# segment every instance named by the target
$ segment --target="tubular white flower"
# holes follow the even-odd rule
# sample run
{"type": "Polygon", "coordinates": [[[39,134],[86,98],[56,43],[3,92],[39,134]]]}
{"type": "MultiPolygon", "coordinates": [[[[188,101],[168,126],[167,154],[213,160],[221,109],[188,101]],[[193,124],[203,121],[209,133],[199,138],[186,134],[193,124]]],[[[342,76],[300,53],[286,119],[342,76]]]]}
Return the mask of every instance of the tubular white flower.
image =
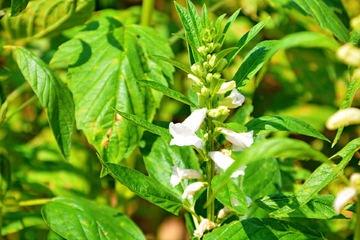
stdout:
{"type": "Polygon", "coordinates": [[[354,108],[348,108],[337,111],[334,115],[330,117],[326,123],[326,127],[331,130],[333,130],[337,129],[342,126],[347,126],[353,124],[360,124],[360,109],[354,108]]]}
{"type": "MultiPolygon", "coordinates": [[[[218,151],[212,151],[214,152],[209,152],[209,155],[216,164],[219,167],[225,171],[235,162],[233,159],[225,155],[218,151]]],[[[235,178],[239,176],[240,175],[245,175],[245,170],[246,166],[242,166],[231,175],[232,178],[235,178]]]]}
{"type": "Polygon", "coordinates": [[[337,214],[340,214],[340,212],[343,206],[351,199],[356,196],[357,192],[355,188],[351,187],[346,187],[348,188],[344,188],[341,192],[338,193],[334,202],[334,209],[337,214]]]}
{"type": "Polygon", "coordinates": [[[252,202],[251,198],[246,196],[247,204],[248,202],[248,208],[250,206],[252,202]]]}
{"type": "Polygon", "coordinates": [[[169,126],[170,133],[174,138],[171,140],[170,145],[185,146],[190,146],[192,145],[198,148],[202,149],[203,141],[197,136],[195,132],[198,130],[202,122],[204,121],[207,110],[206,108],[202,108],[204,109],[200,109],[193,111],[193,113],[182,123],[177,123],[175,124],[171,122],[169,126]]]}
{"type": "Polygon", "coordinates": [[[194,232],[194,236],[200,238],[201,238],[206,230],[209,231],[214,228],[217,227],[217,224],[207,219],[203,219],[197,228],[194,232]]]}
{"type": "Polygon", "coordinates": [[[230,142],[232,143],[232,150],[235,151],[242,151],[249,147],[253,144],[254,140],[253,139],[253,131],[248,132],[244,133],[237,133],[231,130],[224,128],[219,128],[220,132],[224,134],[226,139],[230,142]]]}
{"type": "Polygon", "coordinates": [[[232,211],[228,208],[226,207],[225,207],[223,208],[219,211],[219,212],[217,216],[218,219],[222,219],[223,218],[232,211]]]}
{"type": "Polygon", "coordinates": [[[188,78],[192,79],[197,85],[202,85],[201,80],[195,76],[191,74],[188,74],[188,78]]]}
{"type": "Polygon", "coordinates": [[[224,94],[229,91],[234,89],[236,86],[236,82],[233,80],[229,82],[225,82],[221,85],[220,89],[215,93],[220,94],[224,94]]]}
{"type": "Polygon", "coordinates": [[[188,199],[193,198],[193,197],[197,191],[198,191],[204,187],[205,187],[205,184],[202,182],[196,182],[194,183],[193,183],[186,187],[186,188],[182,196],[183,199],[188,199]]]}
{"type": "Polygon", "coordinates": [[[244,103],[245,99],[245,97],[234,88],[229,96],[225,98],[219,102],[219,105],[228,107],[229,108],[235,108],[239,107],[244,103]]]}
{"type": "Polygon", "coordinates": [[[202,177],[201,173],[196,170],[190,169],[180,169],[176,166],[173,167],[173,168],[171,177],[170,182],[172,185],[174,187],[180,183],[182,179],[202,179],[202,177]]]}

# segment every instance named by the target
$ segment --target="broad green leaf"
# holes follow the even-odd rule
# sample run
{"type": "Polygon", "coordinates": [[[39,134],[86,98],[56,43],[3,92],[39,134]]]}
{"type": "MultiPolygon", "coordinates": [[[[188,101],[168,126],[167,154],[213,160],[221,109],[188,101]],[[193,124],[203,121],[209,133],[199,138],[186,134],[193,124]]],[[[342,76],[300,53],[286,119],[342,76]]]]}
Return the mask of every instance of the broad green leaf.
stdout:
{"type": "Polygon", "coordinates": [[[3,226],[2,224],[1,232],[2,236],[15,233],[20,231],[24,229],[40,225],[45,225],[44,221],[39,213],[27,212],[23,211],[21,212],[7,212],[3,217],[3,226]]]}
{"type": "MultiPolygon", "coordinates": [[[[178,13],[186,34],[186,38],[195,45],[195,46],[197,50],[200,46],[200,40],[199,40],[195,29],[196,29],[195,23],[193,22],[189,13],[186,9],[176,2],[173,3],[175,3],[175,7],[178,13]]],[[[190,56],[192,56],[194,59],[190,61],[191,65],[200,60],[201,59],[199,55],[190,47],[188,48],[190,56]]]]}
{"type": "MultiPolygon", "coordinates": [[[[335,197],[331,195],[317,195],[319,196],[314,196],[311,200],[301,207],[290,213],[286,213],[282,215],[276,215],[276,217],[287,218],[300,218],[323,219],[342,219],[346,218],[342,215],[339,215],[335,213],[333,205],[335,197]]],[[[292,193],[279,193],[274,195],[266,196],[256,200],[255,203],[260,207],[270,213],[271,213],[292,202],[296,200],[296,195],[292,193]]]]}
{"type": "Polygon", "coordinates": [[[331,9],[321,0],[314,0],[310,1],[306,0],[295,0],[296,3],[305,11],[316,19],[321,28],[327,27],[338,39],[347,43],[349,39],[349,32],[348,30],[341,21],[331,9]]]}
{"type": "Polygon", "coordinates": [[[185,146],[181,147],[175,146],[170,146],[168,141],[161,137],[156,136],[151,134],[144,134],[143,140],[145,141],[145,147],[140,148],[141,153],[143,156],[145,165],[150,178],[162,186],[180,197],[181,197],[185,189],[188,185],[196,180],[188,181],[190,180],[183,179],[181,183],[174,188],[170,183],[170,179],[172,174],[173,166],[177,166],[181,169],[192,169],[201,172],[199,164],[199,160],[196,155],[194,151],[191,147],[185,146]]]}
{"type": "Polygon", "coordinates": [[[231,17],[228,20],[225,26],[223,31],[223,35],[220,41],[220,44],[223,45],[226,36],[229,31],[231,26],[235,21],[240,12],[241,9],[239,9],[234,13],[233,13],[231,17]]]}
{"type": "Polygon", "coordinates": [[[310,239],[314,240],[317,239],[324,239],[321,234],[298,223],[292,222],[283,221],[272,219],[266,218],[262,219],[252,218],[252,219],[240,221],[233,221],[232,223],[216,228],[210,233],[209,233],[204,236],[204,240],[223,240],[234,239],[238,240],[259,239],[297,239],[301,240],[310,239]]]}
{"type": "Polygon", "coordinates": [[[250,120],[245,126],[247,127],[249,131],[253,130],[255,135],[262,134],[279,131],[287,131],[291,132],[305,135],[321,139],[330,142],[330,141],[319,132],[310,125],[303,120],[288,116],[282,115],[284,116],[264,116],[250,120]]]}
{"type": "Polygon", "coordinates": [[[132,239],[136,240],[141,239],[146,239],[141,231],[127,216],[120,213],[114,209],[82,198],[76,198],[58,197],[47,203],[43,207],[41,212],[46,223],[51,229],[66,239],[70,240],[85,239],[91,240],[96,239],[132,239]]]}
{"type": "Polygon", "coordinates": [[[167,62],[182,70],[187,73],[191,74],[198,77],[199,79],[200,77],[196,75],[196,74],[192,72],[190,68],[185,65],[181,63],[168,58],[162,56],[154,55],[154,57],[155,57],[162,60],[163,61],[167,62]]]}
{"type": "Polygon", "coordinates": [[[262,21],[257,24],[246,33],[241,38],[237,43],[236,45],[237,49],[233,50],[228,56],[227,59],[228,63],[227,66],[230,65],[230,64],[236,56],[248,42],[260,32],[270,19],[270,17],[269,16],[266,20],[262,21]]]}
{"type": "Polygon", "coordinates": [[[185,96],[179,92],[172,90],[166,86],[165,86],[154,81],[144,80],[137,80],[138,82],[142,84],[158,91],[169,97],[179,101],[186,104],[190,105],[191,107],[198,108],[197,105],[192,102],[185,96]]]}
{"type": "Polygon", "coordinates": [[[239,133],[244,132],[248,131],[246,130],[248,129],[244,126],[240,124],[236,123],[224,123],[214,120],[213,119],[213,123],[214,123],[216,127],[225,128],[226,128],[239,133]]]}
{"type": "Polygon", "coordinates": [[[236,81],[236,86],[238,90],[241,90],[251,79],[261,68],[265,62],[265,56],[276,43],[278,41],[274,40],[270,40],[272,41],[264,41],[258,44],[248,53],[244,59],[244,60],[232,79],[236,81]]]}
{"type": "Polygon", "coordinates": [[[28,3],[28,0],[11,0],[11,9],[10,16],[12,17],[16,16],[25,9],[28,3]]]}
{"type": "Polygon", "coordinates": [[[234,172],[242,166],[249,164],[249,163],[259,161],[259,160],[274,157],[291,157],[296,158],[300,160],[317,160],[323,162],[327,161],[327,157],[320,152],[312,148],[304,142],[297,140],[285,138],[277,138],[275,139],[266,140],[255,143],[249,148],[248,147],[245,151],[234,154],[233,152],[233,157],[235,161],[219,178],[219,187],[215,191],[215,197],[220,188],[226,184],[233,172],[234,172]]]}
{"type": "Polygon", "coordinates": [[[229,123],[233,123],[232,122],[244,125],[248,120],[250,117],[251,113],[252,113],[254,108],[252,104],[251,103],[247,103],[242,106],[240,107],[242,108],[237,109],[233,116],[228,120],[229,123]]]}
{"type": "Polygon", "coordinates": [[[47,240],[63,240],[65,239],[58,234],[52,230],[50,229],[48,234],[47,236],[47,240]]]}
{"type": "Polygon", "coordinates": [[[104,167],[112,177],[113,177],[122,184],[129,188],[133,192],[141,197],[173,214],[178,215],[183,205],[182,204],[183,199],[176,194],[163,187],[156,181],[144,175],[138,171],[127,167],[102,161],[100,157],[100,159],[104,167]]]}
{"type": "Polygon", "coordinates": [[[31,86],[38,97],[47,114],[50,126],[53,132],[59,147],[62,153],[67,160],[70,161],[70,154],[71,140],[75,124],[74,105],[70,91],[62,80],[46,64],[27,49],[20,47],[15,47],[14,52],[17,63],[24,77],[31,86]]]}
{"type": "MultiPolygon", "coordinates": [[[[246,197],[244,193],[234,182],[230,181],[228,181],[221,189],[216,197],[218,201],[222,203],[224,206],[228,208],[232,211],[236,213],[241,215],[245,215],[247,211],[248,207],[247,208],[248,205],[246,197]],[[238,206],[234,205],[233,205],[232,201],[234,201],[234,199],[238,201],[239,205],[238,206]]],[[[213,189],[217,189],[218,181],[218,176],[215,176],[212,181],[211,185],[213,189]]]]}
{"type": "MultiPolygon", "coordinates": [[[[41,1],[30,1],[25,10],[18,17],[11,17],[7,14],[1,21],[3,26],[10,35],[12,39],[20,39],[27,38],[31,39],[35,38],[39,38],[56,34],[62,31],[78,25],[80,25],[87,21],[91,16],[95,2],[94,0],[78,0],[75,11],[73,8],[73,1],[56,0],[52,1],[43,0],[41,1]]],[[[21,7],[26,6],[27,0],[11,0],[13,1],[22,2],[21,7]]]]}
{"type": "MultiPolygon", "coordinates": [[[[314,171],[298,192],[296,194],[296,201],[293,202],[272,213],[274,216],[288,213],[292,212],[296,209],[304,205],[312,199],[315,194],[316,194],[333,180],[338,177],[337,173],[326,163],[324,163],[314,171]]],[[[343,149],[332,157],[339,156],[343,158],[339,164],[337,164],[337,168],[341,171],[343,171],[345,167],[351,159],[355,152],[360,149],[360,138],[357,138],[346,145],[343,149]]]]}
{"type": "Polygon", "coordinates": [[[125,121],[116,113],[114,109],[134,115],[147,121],[151,122],[162,97],[161,93],[144,86],[136,81],[140,79],[153,79],[166,86],[167,80],[171,81],[173,69],[171,65],[151,56],[156,54],[171,57],[172,53],[170,48],[167,44],[167,40],[158,35],[150,28],[134,25],[124,26],[114,18],[108,17],[91,22],[72,39],[61,45],[51,61],[53,63],[68,60],[69,68],[67,77],[68,81],[68,86],[72,93],[75,105],[77,128],[84,131],[89,143],[93,144],[104,160],[111,162],[118,162],[130,155],[135,148],[143,133],[143,129],[125,121]]]}
{"type": "Polygon", "coordinates": [[[132,123],[145,129],[155,134],[166,137],[171,138],[172,138],[172,136],[169,132],[168,129],[162,128],[164,127],[157,126],[135,115],[129,114],[125,112],[121,112],[121,111],[115,109],[116,112],[124,118],[132,123]]]}

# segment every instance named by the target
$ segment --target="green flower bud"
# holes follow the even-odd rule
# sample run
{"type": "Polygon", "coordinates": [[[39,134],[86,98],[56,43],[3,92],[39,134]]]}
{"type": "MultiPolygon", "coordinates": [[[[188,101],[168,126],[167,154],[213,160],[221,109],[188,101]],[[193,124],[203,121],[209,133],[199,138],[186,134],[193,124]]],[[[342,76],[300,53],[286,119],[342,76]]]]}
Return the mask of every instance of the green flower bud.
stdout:
{"type": "Polygon", "coordinates": [[[202,77],[204,73],[204,70],[200,64],[197,63],[191,66],[192,73],[193,71],[195,74],[196,75],[202,77]]]}
{"type": "Polygon", "coordinates": [[[206,60],[203,64],[204,69],[208,71],[210,69],[210,65],[208,61],[207,63],[206,60]]]}
{"type": "Polygon", "coordinates": [[[212,73],[208,73],[206,77],[206,82],[208,83],[212,82],[213,78],[213,74],[212,73]]]}
{"type": "Polygon", "coordinates": [[[197,92],[199,105],[202,109],[203,108],[207,105],[205,105],[206,101],[206,99],[202,94],[198,93],[197,92]]]}
{"type": "Polygon", "coordinates": [[[208,97],[210,94],[210,90],[208,88],[204,87],[201,89],[201,93],[204,97],[208,97]]]}
{"type": "Polygon", "coordinates": [[[216,54],[212,55],[211,60],[210,58],[209,63],[212,68],[215,66],[216,59],[216,55],[214,55],[216,54]]]}
{"type": "Polygon", "coordinates": [[[228,115],[230,111],[227,107],[224,106],[220,106],[216,109],[212,109],[207,111],[208,116],[215,118],[223,115],[228,115]]]}
{"type": "Polygon", "coordinates": [[[11,178],[10,161],[2,154],[0,154],[0,199],[4,199],[3,198],[8,190],[10,189],[11,178]]]}
{"type": "Polygon", "coordinates": [[[217,46],[213,44],[215,43],[210,43],[208,47],[209,48],[209,52],[212,53],[215,49],[216,47],[217,46]]]}
{"type": "Polygon", "coordinates": [[[211,61],[210,60],[212,56],[213,55],[209,54],[207,56],[207,61],[211,61]]]}
{"type": "Polygon", "coordinates": [[[206,56],[208,54],[208,50],[209,50],[207,47],[203,46],[199,47],[197,50],[202,56],[206,56]]]}
{"type": "Polygon", "coordinates": [[[217,65],[216,70],[218,72],[222,72],[225,67],[226,66],[228,62],[227,59],[223,58],[222,58],[217,65]]]}
{"type": "Polygon", "coordinates": [[[193,80],[195,84],[200,85],[202,85],[201,79],[200,79],[195,76],[191,74],[188,74],[188,78],[192,79],[193,80]]]}
{"type": "Polygon", "coordinates": [[[218,52],[221,50],[221,44],[217,43],[215,47],[215,51],[218,52]]]}
{"type": "Polygon", "coordinates": [[[210,30],[206,28],[203,33],[204,37],[204,40],[207,42],[211,42],[212,41],[212,37],[211,32],[210,30]]]}

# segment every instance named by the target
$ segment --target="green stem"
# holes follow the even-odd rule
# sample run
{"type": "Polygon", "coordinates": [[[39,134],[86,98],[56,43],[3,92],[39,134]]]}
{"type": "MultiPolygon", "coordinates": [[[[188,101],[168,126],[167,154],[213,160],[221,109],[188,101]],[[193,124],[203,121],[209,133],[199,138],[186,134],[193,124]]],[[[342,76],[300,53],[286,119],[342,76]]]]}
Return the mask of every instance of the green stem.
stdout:
{"type": "Polygon", "coordinates": [[[54,200],[50,198],[46,198],[48,199],[37,199],[22,201],[18,202],[14,204],[6,204],[3,206],[8,207],[14,207],[18,206],[22,207],[24,206],[28,206],[43,205],[50,201],[54,200]]]}
{"type": "Polygon", "coordinates": [[[36,100],[37,100],[37,96],[36,95],[32,97],[20,106],[8,117],[1,123],[0,122],[0,127],[4,125],[7,122],[15,115],[28,105],[36,100]]]}
{"type": "Polygon", "coordinates": [[[201,222],[201,219],[192,208],[188,207],[185,203],[183,206],[183,208],[185,208],[190,214],[191,212],[192,216],[196,218],[197,222],[197,224],[195,221],[195,225],[198,225],[199,222],[201,222]]]}
{"type": "Polygon", "coordinates": [[[143,0],[142,8],[142,12],[140,25],[145,26],[149,26],[151,21],[152,14],[154,7],[154,0],[143,0]]]}
{"type": "Polygon", "coordinates": [[[226,220],[234,215],[236,215],[232,212],[228,214],[222,219],[221,218],[220,222],[217,224],[221,226],[226,220]]]}
{"type": "Polygon", "coordinates": [[[357,207],[356,212],[357,217],[356,222],[354,238],[354,240],[360,240],[360,216],[359,218],[360,214],[360,195],[359,193],[357,197],[358,199],[358,200],[356,204],[357,207]]]}
{"type": "MultiPolygon", "coordinates": [[[[215,166],[214,162],[210,157],[207,162],[207,180],[208,184],[207,189],[207,201],[212,198],[213,192],[211,186],[211,182],[214,176],[215,166]]],[[[208,117],[208,132],[209,152],[214,150],[214,137],[213,132],[214,134],[214,129],[212,121],[212,118],[208,117]]],[[[211,201],[209,205],[207,207],[207,217],[210,221],[214,221],[215,207],[215,202],[211,201]]],[[[211,98],[210,101],[211,103],[211,98]]]]}

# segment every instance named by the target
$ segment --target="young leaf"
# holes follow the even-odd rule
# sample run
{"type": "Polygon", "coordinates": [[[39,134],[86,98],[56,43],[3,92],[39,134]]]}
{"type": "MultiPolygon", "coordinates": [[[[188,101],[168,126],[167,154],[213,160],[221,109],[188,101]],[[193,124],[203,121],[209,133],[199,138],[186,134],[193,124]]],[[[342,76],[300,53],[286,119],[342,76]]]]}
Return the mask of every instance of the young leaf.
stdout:
{"type": "Polygon", "coordinates": [[[14,52],[17,63],[24,77],[31,86],[38,97],[47,114],[50,126],[53,132],[61,152],[66,159],[70,162],[70,154],[71,140],[75,124],[75,114],[74,103],[70,92],[65,84],[46,64],[27,49],[20,47],[15,47],[14,52]]]}
{"type": "Polygon", "coordinates": [[[28,0],[11,0],[11,8],[10,17],[12,17],[16,16],[25,9],[28,3],[28,0]]]}
{"type": "Polygon", "coordinates": [[[270,19],[270,17],[269,16],[266,20],[262,21],[257,24],[252,28],[245,34],[243,35],[236,45],[237,49],[234,50],[228,55],[227,60],[228,62],[227,66],[230,65],[230,64],[236,56],[248,42],[260,32],[270,19]]]}
{"type": "Polygon", "coordinates": [[[226,128],[239,133],[244,132],[248,131],[246,130],[248,129],[244,126],[240,124],[236,123],[224,123],[214,120],[213,119],[213,123],[214,123],[216,127],[226,128]]]}
{"type": "Polygon", "coordinates": [[[319,239],[324,239],[321,234],[298,223],[266,218],[262,219],[252,218],[252,219],[240,221],[233,221],[232,223],[216,228],[210,233],[209,233],[204,236],[204,240],[226,240],[235,239],[239,240],[258,239],[310,239],[314,240],[319,239]]]}
{"type": "MultiPolygon", "coordinates": [[[[317,195],[319,196],[314,196],[311,200],[301,207],[290,213],[286,213],[282,215],[276,215],[277,218],[300,218],[323,219],[342,219],[346,218],[342,215],[339,215],[335,213],[333,205],[335,197],[331,195],[317,195]]],[[[260,207],[270,213],[271,213],[292,202],[296,200],[296,195],[292,193],[279,193],[274,195],[266,196],[256,200],[255,203],[260,207]]]]}
{"type": "Polygon", "coordinates": [[[241,90],[251,79],[261,68],[265,62],[265,56],[269,51],[277,42],[276,40],[272,40],[270,41],[264,41],[255,46],[247,55],[239,68],[232,79],[236,81],[236,86],[238,90],[241,90]]]}
{"type": "Polygon", "coordinates": [[[227,14],[222,14],[224,15],[219,16],[215,24],[215,29],[217,30],[217,34],[221,34],[221,25],[222,21],[226,15],[227,14]]]}
{"type": "Polygon", "coordinates": [[[145,240],[146,238],[138,227],[127,216],[120,213],[114,209],[82,198],[74,197],[70,198],[66,197],[57,197],[44,205],[41,211],[45,222],[51,229],[66,239],[85,239],[89,240],[96,239],[138,239],[145,240]]]}
{"type": "Polygon", "coordinates": [[[210,26],[210,25],[208,17],[208,13],[207,8],[205,3],[202,8],[201,20],[203,28],[206,28],[210,26]]]}
{"type": "Polygon", "coordinates": [[[310,125],[304,121],[293,117],[283,115],[285,116],[264,116],[257,118],[252,119],[244,125],[248,128],[248,131],[254,130],[254,135],[262,134],[279,131],[287,131],[291,132],[305,135],[313,137],[324,140],[330,142],[330,141],[319,132],[310,125]]]}
{"type": "MultiPolygon", "coordinates": [[[[312,199],[314,195],[318,193],[321,189],[328,185],[331,181],[338,177],[336,172],[326,163],[324,163],[313,172],[308,179],[301,188],[296,194],[296,200],[289,204],[272,213],[272,215],[281,215],[289,213],[294,211],[298,208],[304,205],[312,199]]],[[[351,159],[353,155],[356,151],[360,149],[360,137],[348,143],[341,151],[332,157],[339,156],[343,158],[337,167],[340,171],[343,171],[345,167],[351,159]]]]}
{"type": "Polygon", "coordinates": [[[233,48],[228,48],[223,50],[216,54],[216,59],[214,65],[213,69],[214,68],[218,65],[218,64],[222,58],[223,58],[228,54],[233,51],[237,49],[237,47],[231,47],[233,48]]]}
{"type": "Polygon", "coordinates": [[[172,138],[172,136],[169,132],[168,129],[162,128],[164,127],[157,126],[135,115],[130,114],[125,112],[120,111],[116,109],[115,110],[116,112],[124,118],[132,123],[145,129],[155,134],[166,137],[171,138],[172,138]]]}
{"type": "Polygon", "coordinates": [[[179,184],[174,188],[170,182],[173,166],[177,166],[181,169],[191,169],[196,170],[201,172],[198,161],[199,161],[194,151],[191,147],[185,146],[181,147],[175,146],[170,146],[168,141],[161,137],[156,136],[152,134],[144,134],[143,141],[144,139],[146,144],[144,148],[140,148],[141,153],[143,156],[145,165],[150,178],[162,186],[175,194],[181,198],[182,195],[186,187],[192,182],[197,180],[190,181],[185,179],[179,184]]]}
{"type": "MultiPolygon", "coordinates": [[[[95,2],[94,0],[78,0],[77,3],[76,9],[73,9],[73,1],[66,1],[60,0],[48,1],[45,0],[41,1],[30,1],[29,3],[20,16],[14,17],[10,17],[7,13],[1,21],[5,29],[10,35],[12,39],[19,39],[28,38],[30,39],[43,37],[55,34],[75,26],[80,25],[87,21],[91,16],[95,2]]],[[[19,10],[23,7],[25,7],[27,2],[26,0],[12,0],[12,15],[13,11],[13,3],[17,2],[21,2],[21,5],[15,5],[20,7],[19,10]]]]}
{"type": "MultiPolygon", "coordinates": [[[[241,215],[245,215],[247,211],[248,207],[248,205],[246,197],[244,193],[234,182],[228,180],[227,184],[222,187],[218,194],[216,198],[220,202],[226,207],[238,214],[241,215]],[[233,203],[234,199],[238,201],[239,203],[238,205],[233,203]]],[[[218,181],[218,176],[215,176],[212,181],[211,185],[213,189],[217,189],[218,181]]]]}
{"type": "Polygon", "coordinates": [[[182,203],[183,199],[177,195],[169,191],[165,188],[160,185],[155,181],[136,170],[123,166],[115,164],[110,163],[106,163],[100,159],[103,165],[112,177],[113,177],[122,184],[128,187],[132,191],[141,197],[158,206],[176,215],[178,215],[182,207],[182,203]]]}
{"type": "Polygon", "coordinates": [[[181,102],[187,104],[192,107],[197,108],[199,107],[189,100],[189,99],[179,92],[172,90],[165,86],[154,81],[142,80],[137,80],[138,82],[142,84],[158,91],[169,97],[181,102]]]}
{"type": "Polygon", "coordinates": [[[113,17],[101,17],[95,21],[91,22],[72,39],[61,45],[51,61],[53,63],[68,60],[69,67],[67,76],[69,88],[72,92],[76,111],[76,120],[78,129],[83,130],[88,140],[96,149],[105,161],[118,162],[132,153],[142,136],[143,129],[127,121],[121,121],[113,109],[117,109],[137,116],[147,121],[151,122],[163,95],[137,82],[136,79],[152,79],[166,86],[168,80],[172,81],[173,66],[152,56],[156,54],[168,57],[172,57],[172,52],[165,38],[160,37],[153,29],[135,25],[129,25],[125,27],[113,17]]]}
{"type": "Polygon", "coordinates": [[[224,28],[223,33],[224,34],[221,39],[220,41],[220,45],[223,45],[226,36],[229,31],[231,26],[235,21],[237,17],[240,12],[241,9],[239,9],[234,13],[233,13],[231,17],[228,20],[224,28]]]}
{"type": "Polygon", "coordinates": [[[201,77],[198,76],[194,73],[193,73],[191,69],[185,65],[181,63],[168,58],[161,56],[155,55],[153,56],[163,61],[167,62],[184,71],[187,73],[191,74],[199,78],[201,77]]]}
{"type": "Polygon", "coordinates": [[[174,33],[172,34],[182,39],[190,46],[192,50],[196,52],[200,57],[201,55],[198,51],[194,44],[187,39],[187,38],[180,34],[174,33]]]}
{"type": "Polygon", "coordinates": [[[198,38],[200,43],[203,41],[201,39],[203,31],[203,27],[201,21],[201,19],[197,10],[194,4],[189,0],[186,1],[189,15],[191,19],[192,25],[194,28],[197,38],[198,38]]]}

